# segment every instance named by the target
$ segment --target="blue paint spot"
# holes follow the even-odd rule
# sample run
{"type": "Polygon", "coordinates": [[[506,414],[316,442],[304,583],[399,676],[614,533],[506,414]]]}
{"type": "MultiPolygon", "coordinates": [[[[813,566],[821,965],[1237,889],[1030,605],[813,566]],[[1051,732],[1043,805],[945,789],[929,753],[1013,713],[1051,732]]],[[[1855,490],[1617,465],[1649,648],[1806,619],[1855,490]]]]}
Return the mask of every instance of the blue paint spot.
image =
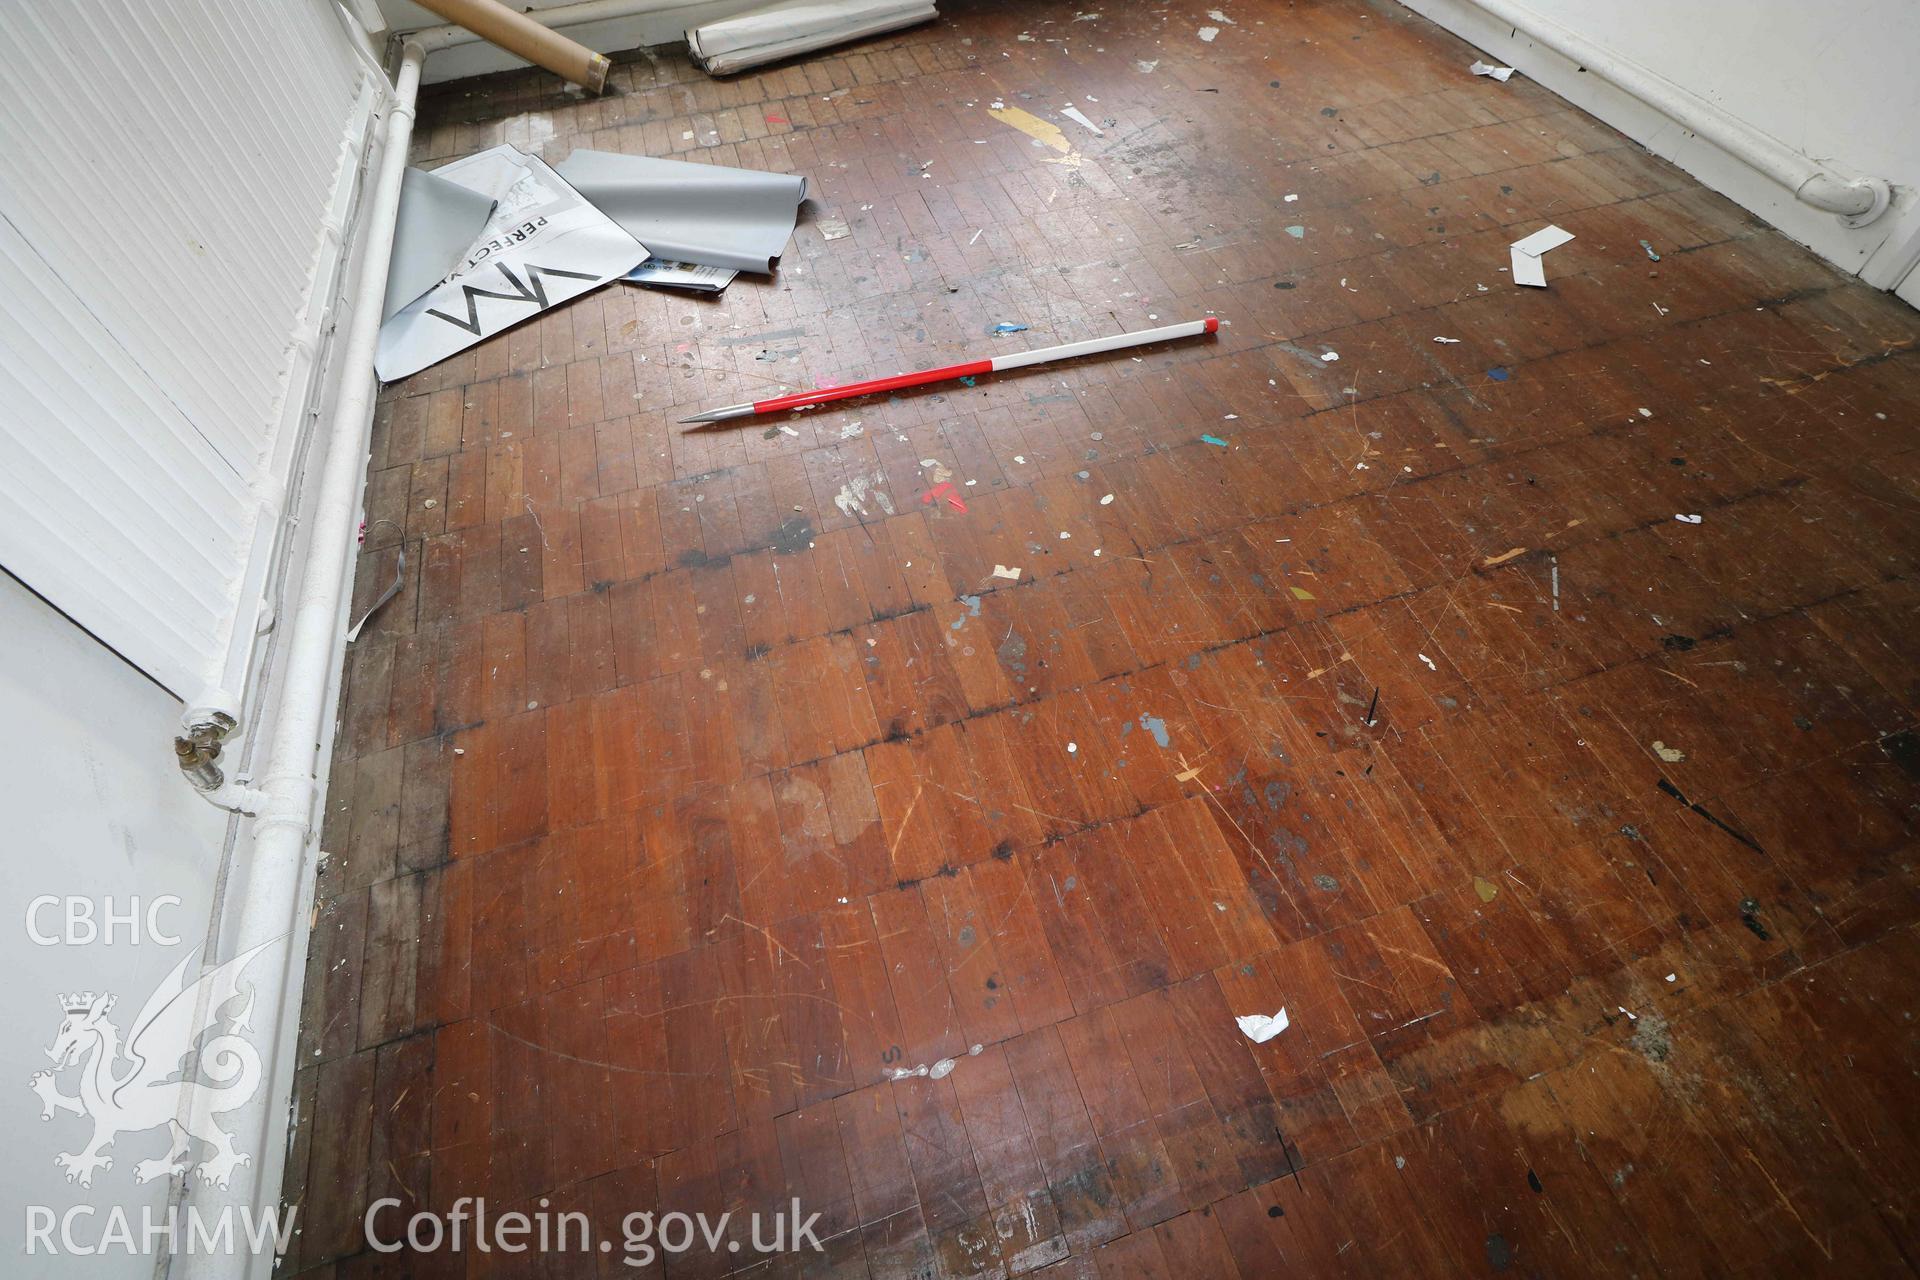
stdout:
{"type": "Polygon", "coordinates": [[[1488,374],[1489,378],[1495,381],[1502,382],[1507,381],[1511,376],[1510,372],[1507,368],[1496,366],[1488,370],[1488,374]]]}
{"type": "Polygon", "coordinates": [[[981,597],[977,595],[963,595],[959,597],[959,601],[968,608],[970,616],[977,617],[981,615],[981,597]]]}
{"type": "Polygon", "coordinates": [[[975,376],[967,375],[969,376],[962,376],[959,380],[965,385],[969,387],[973,387],[977,385],[977,380],[975,376]]]}
{"type": "Polygon", "coordinates": [[[1286,233],[1296,239],[1303,239],[1305,232],[1304,226],[1295,224],[1297,225],[1290,225],[1285,228],[1286,233]]]}
{"type": "Polygon", "coordinates": [[[1027,331],[1028,325],[1008,322],[1001,322],[994,325],[988,332],[997,335],[1009,334],[1027,331]]]}
{"type": "Polygon", "coordinates": [[[1143,713],[1138,720],[1141,727],[1151,733],[1158,746],[1166,749],[1170,744],[1170,737],[1164,719],[1156,717],[1143,713]]]}
{"type": "Polygon", "coordinates": [[[956,618],[950,625],[950,630],[957,631],[961,630],[964,626],[966,622],[966,617],[956,618]]]}
{"type": "Polygon", "coordinates": [[[1218,447],[1224,448],[1228,447],[1227,441],[1211,434],[1203,434],[1200,438],[1202,442],[1218,447]]]}

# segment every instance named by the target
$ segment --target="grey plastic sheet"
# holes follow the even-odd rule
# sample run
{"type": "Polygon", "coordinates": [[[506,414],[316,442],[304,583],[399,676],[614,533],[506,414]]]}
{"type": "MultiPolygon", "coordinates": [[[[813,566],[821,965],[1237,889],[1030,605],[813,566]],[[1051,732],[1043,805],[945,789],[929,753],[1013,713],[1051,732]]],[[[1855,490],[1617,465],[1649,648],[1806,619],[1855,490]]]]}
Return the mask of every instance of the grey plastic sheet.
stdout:
{"type": "Polygon", "coordinates": [[[582,149],[573,151],[555,170],[590,203],[647,246],[654,256],[679,262],[764,274],[772,271],[772,261],[784,251],[806,192],[805,177],[582,149]]]}
{"type": "Polygon", "coordinates": [[[720,75],[908,26],[939,16],[931,0],[787,0],[687,30],[686,36],[692,57],[710,74],[720,75]]]}
{"type": "Polygon", "coordinates": [[[462,261],[488,221],[496,202],[490,193],[475,190],[426,170],[410,167],[404,171],[382,315],[383,322],[446,278],[462,261]]]}

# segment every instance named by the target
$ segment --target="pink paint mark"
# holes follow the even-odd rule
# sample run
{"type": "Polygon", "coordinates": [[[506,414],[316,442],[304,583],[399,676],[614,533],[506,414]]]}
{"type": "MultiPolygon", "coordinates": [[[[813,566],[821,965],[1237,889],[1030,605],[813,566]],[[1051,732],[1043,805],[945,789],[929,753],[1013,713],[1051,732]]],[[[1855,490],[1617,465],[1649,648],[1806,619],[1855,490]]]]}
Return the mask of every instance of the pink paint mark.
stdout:
{"type": "Polygon", "coordinates": [[[770,124],[781,125],[786,125],[790,123],[786,118],[776,115],[769,114],[764,117],[766,122],[770,124]]]}
{"type": "Polygon", "coordinates": [[[951,482],[941,482],[923,494],[921,500],[924,505],[929,505],[939,499],[944,498],[948,505],[957,511],[965,513],[968,509],[951,482]]]}

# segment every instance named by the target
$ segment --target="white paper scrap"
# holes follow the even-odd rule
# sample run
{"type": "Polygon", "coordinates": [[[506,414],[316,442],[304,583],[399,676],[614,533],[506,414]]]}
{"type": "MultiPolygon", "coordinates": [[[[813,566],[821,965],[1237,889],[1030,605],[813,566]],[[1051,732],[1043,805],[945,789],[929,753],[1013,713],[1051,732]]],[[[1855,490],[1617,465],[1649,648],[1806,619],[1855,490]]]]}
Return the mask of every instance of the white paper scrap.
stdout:
{"type": "Polygon", "coordinates": [[[1515,68],[1496,65],[1477,60],[1471,64],[1469,69],[1472,75],[1490,77],[1504,84],[1514,73],[1515,68]]]}
{"type": "Polygon", "coordinates": [[[1524,253],[1516,246],[1510,249],[1511,274],[1514,284],[1545,288],[1547,283],[1544,272],[1544,267],[1539,257],[1524,253]]]}
{"type": "Polygon", "coordinates": [[[996,563],[992,571],[992,577],[1018,581],[1020,574],[1019,567],[1010,567],[996,563]]]}
{"type": "Polygon", "coordinates": [[[1284,1005],[1278,1012],[1270,1017],[1262,1014],[1241,1015],[1236,1017],[1236,1023],[1245,1035],[1256,1043],[1264,1043],[1286,1030],[1290,1024],[1284,1005]]]}
{"type": "Polygon", "coordinates": [[[1512,248],[1530,256],[1538,257],[1574,239],[1574,235],[1555,225],[1551,224],[1511,244],[1512,248]]]}
{"type": "Polygon", "coordinates": [[[1097,136],[1104,136],[1104,131],[1100,128],[1088,117],[1077,108],[1072,106],[1066,106],[1061,109],[1061,114],[1084,127],[1097,136]]]}
{"type": "Polygon", "coordinates": [[[622,278],[627,283],[684,289],[712,293],[724,290],[739,273],[733,269],[671,261],[656,257],[650,257],[622,278]]]}

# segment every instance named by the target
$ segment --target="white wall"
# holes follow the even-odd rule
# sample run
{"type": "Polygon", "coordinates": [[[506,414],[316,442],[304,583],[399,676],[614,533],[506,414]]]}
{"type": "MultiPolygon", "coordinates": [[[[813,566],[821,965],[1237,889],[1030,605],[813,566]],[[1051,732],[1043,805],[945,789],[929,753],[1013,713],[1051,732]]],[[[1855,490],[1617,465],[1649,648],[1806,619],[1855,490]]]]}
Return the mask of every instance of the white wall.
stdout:
{"type": "MultiPolygon", "coordinates": [[[[640,7],[634,16],[564,27],[565,35],[603,54],[680,41],[688,27],[757,7],[767,0],[636,0],[640,7]]],[[[524,66],[526,62],[485,43],[471,43],[439,51],[428,61],[422,80],[431,83],[524,66]]],[[[439,25],[444,21],[410,0],[377,0],[393,31],[404,31],[439,25]]],[[[534,11],[558,7],[578,0],[514,0],[513,8],[534,11]]]]}
{"type": "Polygon", "coordinates": [[[1893,209],[1866,228],[1848,229],[1837,218],[1800,203],[1786,190],[1660,114],[1487,15],[1470,0],[1401,0],[1405,4],[1630,135],[1837,264],[1882,288],[1894,287],[1920,261],[1920,95],[1920,3],[1900,0],[1523,0],[1525,9],[1681,87],[1848,178],[1878,176],[1900,187],[1893,209]]]}
{"type": "Polygon", "coordinates": [[[364,46],[358,51],[333,0],[122,0],[118,3],[0,4],[0,279],[9,303],[0,330],[0,563],[185,699],[244,682],[251,636],[324,335],[375,67],[364,46]]]}
{"type": "MultiPolygon", "coordinates": [[[[169,0],[16,6],[0,6],[0,448],[0,569],[16,570],[33,591],[0,572],[0,807],[7,839],[0,857],[0,1011],[11,1034],[0,1051],[0,1275],[151,1277],[178,1266],[163,1242],[96,1258],[24,1257],[29,1205],[92,1208],[77,1234],[98,1239],[109,1212],[179,1204],[180,1178],[135,1182],[135,1164],[167,1151],[165,1128],[119,1134],[88,1188],[67,1183],[54,1155],[84,1149],[92,1124],[64,1111],[45,1122],[29,1082],[62,1020],[61,993],[111,990],[121,1001],[110,1018],[124,1035],[161,978],[191,952],[187,981],[199,976],[199,949],[231,924],[251,854],[251,823],[232,822],[189,790],[171,760],[182,697],[220,680],[244,699],[241,734],[223,762],[234,773],[271,730],[272,663],[286,657],[253,623],[299,585],[313,498],[306,447],[338,389],[329,336],[349,260],[380,70],[328,0],[169,0]],[[156,921],[176,942],[75,937],[42,947],[29,936],[29,904],[42,895],[90,903],[95,917],[171,895],[156,921]]],[[[243,1146],[273,1197],[279,1187],[302,965],[294,964],[290,990],[257,991],[248,1038],[261,1056],[274,1131],[243,1146]]],[[[59,929],[59,903],[36,916],[43,929],[59,929]]],[[[55,1076],[61,1094],[76,1092],[74,1068],[55,1076]]],[[[304,908],[290,946],[305,955],[304,908]]]]}
{"type": "MultiPolygon", "coordinates": [[[[134,1184],[133,1164],[166,1151],[164,1131],[125,1135],[114,1144],[115,1163],[86,1190],[66,1183],[55,1153],[79,1151],[92,1131],[86,1120],[64,1112],[43,1123],[39,1100],[26,1084],[34,1072],[52,1068],[45,1054],[64,1016],[56,1001],[63,992],[111,991],[121,999],[115,1019],[124,1030],[161,975],[206,938],[228,821],[183,786],[165,751],[179,706],[170,696],[6,575],[0,573],[0,635],[6,636],[6,660],[0,670],[0,794],[7,820],[0,858],[0,1015],[0,1136],[7,1152],[0,1173],[0,1272],[16,1276],[152,1276],[153,1258],[125,1255],[103,1259],[22,1256],[27,1206],[111,1208],[166,1204],[168,1181],[134,1184]],[[131,942],[122,928],[113,942],[38,944],[29,936],[28,905],[42,895],[127,906],[172,894],[182,902],[160,909],[155,922],[179,943],[131,942]]],[[[40,932],[63,935],[61,907],[38,912],[40,932]]],[[[58,1077],[62,1093],[74,1093],[73,1070],[58,1077]]]]}

